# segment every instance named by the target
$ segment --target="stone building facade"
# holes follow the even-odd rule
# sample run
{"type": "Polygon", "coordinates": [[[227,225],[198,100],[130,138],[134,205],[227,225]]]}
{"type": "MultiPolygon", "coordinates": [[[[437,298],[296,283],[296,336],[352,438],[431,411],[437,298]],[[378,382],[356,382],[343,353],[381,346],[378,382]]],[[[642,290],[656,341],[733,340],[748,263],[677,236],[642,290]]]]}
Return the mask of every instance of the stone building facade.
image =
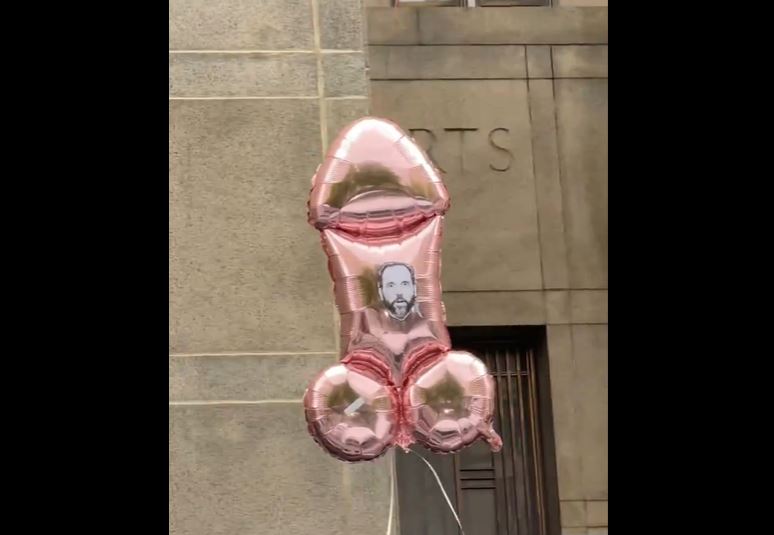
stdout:
{"type": "Polygon", "coordinates": [[[400,530],[399,481],[394,453],[372,463],[349,465],[326,456],[307,435],[300,400],[308,379],[338,359],[338,329],[326,264],[317,233],[305,221],[310,179],[328,144],[345,123],[369,113],[394,119],[411,132],[444,170],[452,198],[444,241],[443,288],[450,327],[532,326],[543,330],[549,372],[555,473],[553,485],[559,516],[556,534],[607,534],[608,485],[607,455],[607,1],[565,0],[552,7],[389,7],[389,0],[171,0],[169,4],[170,296],[169,353],[170,533],[183,535],[312,534],[414,534],[400,530]]]}

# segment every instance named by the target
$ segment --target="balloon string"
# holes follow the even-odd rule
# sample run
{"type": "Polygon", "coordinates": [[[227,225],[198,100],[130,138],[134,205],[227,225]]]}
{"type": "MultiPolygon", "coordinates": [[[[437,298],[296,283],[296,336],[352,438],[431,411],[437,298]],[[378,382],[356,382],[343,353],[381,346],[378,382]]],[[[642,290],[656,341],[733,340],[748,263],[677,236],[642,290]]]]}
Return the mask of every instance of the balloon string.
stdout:
{"type": "Polygon", "coordinates": [[[424,457],[417,453],[413,450],[408,450],[412,453],[418,457],[426,464],[433,474],[444,497],[459,527],[461,535],[465,535],[461,522],[447,493],[436,471],[433,467],[424,457]]]}
{"type": "Polygon", "coordinates": [[[392,535],[392,528],[394,505],[395,492],[394,489],[395,480],[394,465],[394,461],[390,471],[390,497],[387,528],[386,535],[392,535]]]}

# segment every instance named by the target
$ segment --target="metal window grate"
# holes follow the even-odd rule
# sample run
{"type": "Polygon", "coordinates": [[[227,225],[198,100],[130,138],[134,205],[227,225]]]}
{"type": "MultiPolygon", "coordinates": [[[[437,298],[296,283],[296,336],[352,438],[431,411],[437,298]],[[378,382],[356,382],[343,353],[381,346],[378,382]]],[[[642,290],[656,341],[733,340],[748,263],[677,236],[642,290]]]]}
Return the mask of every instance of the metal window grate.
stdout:
{"type": "Polygon", "coordinates": [[[503,449],[495,455],[490,452],[485,444],[476,444],[454,457],[457,489],[457,506],[461,511],[466,532],[479,533],[481,524],[480,513],[472,510],[470,504],[479,505],[484,500],[480,491],[485,489],[493,492],[496,525],[494,530],[488,530],[494,535],[510,535],[514,534],[547,535],[543,498],[544,491],[541,454],[541,438],[537,423],[538,402],[535,354],[532,349],[522,349],[498,342],[478,342],[470,349],[485,362],[496,381],[498,401],[495,426],[503,440],[503,449]]]}
{"type": "MultiPolygon", "coordinates": [[[[496,382],[498,396],[495,414],[495,426],[504,443],[501,451],[493,455],[486,443],[479,441],[453,455],[431,455],[420,446],[413,447],[430,462],[437,471],[445,488],[450,491],[467,535],[560,535],[558,495],[545,332],[545,327],[451,327],[450,331],[453,347],[474,353],[485,362],[496,382]]],[[[419,469],[416,457],[398,452],[396,460],[400,523],[400,532],[405,535],[449,535],[458,533],[456,523],[438,490],[436,482],[428,471],[419,469]]]]}

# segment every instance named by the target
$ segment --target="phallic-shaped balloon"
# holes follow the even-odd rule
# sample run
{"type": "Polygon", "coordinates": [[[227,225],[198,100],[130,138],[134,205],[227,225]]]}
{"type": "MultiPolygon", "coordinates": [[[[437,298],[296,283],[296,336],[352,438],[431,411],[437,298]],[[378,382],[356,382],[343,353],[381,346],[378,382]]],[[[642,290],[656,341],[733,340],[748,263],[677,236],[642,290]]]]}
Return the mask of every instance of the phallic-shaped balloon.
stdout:
{"type": "Polygon", "coordinates": [[[338,136],[314,176],[308,208],[309,222],[320,231],[334,285],[335,301],[341,317],[341,361],[315,378],[305,392],[304,403],[309,431],[316,441],[333,456],[349,462],[375,459],[395,444],[404,448],[417,441],[438,453],[452,453],[483,437],[496,452],[503,444],[493,428],[495,385],[483,362],[468,352],[451,350],[441,295],[440,271],[443,216],[449,206],[449,196],[437,170],[416,143],[393,122],[367,116],[347,126],[338,136]]]}

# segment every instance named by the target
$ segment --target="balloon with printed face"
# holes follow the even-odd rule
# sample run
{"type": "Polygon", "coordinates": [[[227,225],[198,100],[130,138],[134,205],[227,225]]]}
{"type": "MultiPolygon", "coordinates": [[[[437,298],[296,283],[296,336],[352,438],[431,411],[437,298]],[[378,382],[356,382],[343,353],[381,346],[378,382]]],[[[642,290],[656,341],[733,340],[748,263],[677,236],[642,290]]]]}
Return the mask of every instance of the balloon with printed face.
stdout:
{"type": "Polygon", "coordinates": [[[334,287],[335,302],[341,317],[341,363],[325,371],[312,381],[304,397],[308,429],[317,442],[331,454],[345,461],[371,460],[386,452],[392,445],[407,447],[416,440],[437,452],[453,452],[482,437],[495,449],[499,448],[498,438],[492,427],[494,404],[494,384],[481,361],[469,353],[452,352],[441,296],[440,268],[443,215],[449,207],[449,196],[438,172],[417,144],[391,121],[370,117],[357,120],[340,133],[313,178],[308,208],[309,221],[320,233],[334,287]]]}

